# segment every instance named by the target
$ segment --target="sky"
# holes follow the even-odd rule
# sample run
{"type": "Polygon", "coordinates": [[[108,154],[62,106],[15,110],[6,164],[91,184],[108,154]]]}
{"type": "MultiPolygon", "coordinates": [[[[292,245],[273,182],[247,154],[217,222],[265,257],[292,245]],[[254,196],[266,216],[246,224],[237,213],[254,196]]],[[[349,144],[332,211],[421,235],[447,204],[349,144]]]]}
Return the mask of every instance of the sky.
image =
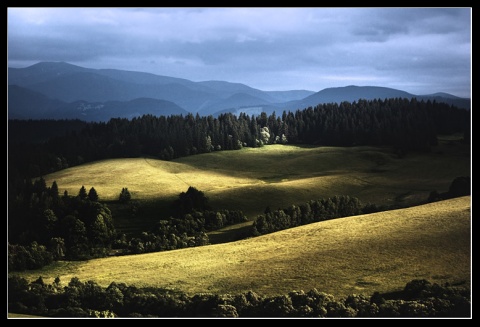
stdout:
{"type": "Polygon", "coordinates": [[[198,81],[219,80],[244,84],[265,91],[308,90],[317,92],[326,88],[352,85],[392,87],[418,95],[444,92],[463,97],[471,97],[472,37],[472,8],[316,8],[297,7],[273,8],[240,7],[234,8],[211,7],[185,8],[163,7],[141,8],[90,7],[80,8],[21,8],[9,7],[7,13],[8,67],[26,67],[42,61],[60,61],[95,69],[107,68],[146,72],[198,81]]]}

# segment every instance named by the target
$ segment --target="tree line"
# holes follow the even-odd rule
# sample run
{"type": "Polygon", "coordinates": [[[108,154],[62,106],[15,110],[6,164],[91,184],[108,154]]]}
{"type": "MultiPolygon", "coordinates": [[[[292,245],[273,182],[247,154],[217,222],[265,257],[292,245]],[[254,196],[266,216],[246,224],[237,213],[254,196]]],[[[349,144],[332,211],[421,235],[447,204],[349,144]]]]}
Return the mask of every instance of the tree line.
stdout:
{"type": "Polygon", "coordinates": [[[165,160],[212,151],[232,150],[278,143],[323,145],[328,146],[352,146],[357,145],[392,146],[401,154],[410,151],[426,151],[437,144],[437,134],[465,133],[465,140],[469,140],[470,116],[468,111],[443,103],[413,99],[392,98],[383,100],[360,100],[352,102],[330,103],[295,111],[285,111],[280,115],[263,113],[256,115],[223,113],[217,117],[188,114],[184,115],[160,116],[146,115],[130,119],[113,118],[106,122],[59,121],[56,125],[49,121],[44,121],[45,125],[59,130],[58,134],[45,132],[40,121],[8,120],[9,135],[24,135],[23,137],[9,137],[9,180],[11,188],[15,186],[15,177],[32,178],[91,161],[112,158],[150,156],[165,160]],[[32,130],[37,130],[48,138],[42,142],[35,138],[25,137],[32,134],[32,130]],[[67,131],[70,124],[72,131],[67,131]]]}
{"type": "Polygon", "coordinates": [[[202,191],[190,186],[186,192],[180,193],[178,199],[171,204],[173,215],[167,219],[163,219],[154,225],[150,231],[144,231],[139,237],[134,237],[128,241],[116,242],[115,247],[121,249],[127,249],[129,253],[137,254],[142,253],[164,251],[189,247],[209,245],[209,238],[207,232],[215,230],[231,225],[237,224],[248,220],[241,210],[213,210],[209,204],[208,198],[202,191]]]}
{"type": "Polygon", "coordinates": [[[373,204],[369,204],[363,205],[358,198],[345,195],[338,196],[317,200],[311,200],[301,205],[292,205],[287,208],[273,211],[267,208],[264,214],[257,217],[254,221],[251,232],[252,236],[256,236],[270,233],[307,224],[336,218],[353,216],[361,214],[366,214],[376,212],[382,210],[373,204]]]}
{"type": "Polygon", "coordinates": [[[113,282],[105,288],[92,281],[83,282],[74,276],[65,286],[57,276],[52,284],[46,284],[41,277],[30,283],[18,276],[8,276],[8,312],[51,317],[221,317],[264,317],[268,318],[283,317],[315,317],[319,318],[358,317],[436,317],[465,318],[471,316],[470,290],[464,286],[441,285],[422,279],[413,280],[407,283],[402,291],[388,294],[381,294],[377,292],[370,296],[362,294],[354,294],[341,298],[313,289],[306,292],[301,290],[275,296],[262,296],[253,291],[236,294],[213,294],[205,293],[190,295],[177,291],[151,287],[140,288],[122,283],[113,282]]]}
{"type": "MultiPolygon", "coordinates": [[[[257,236],[312,223],[343,217],[348,217],[363,214],[368,214],[392,209],[396,207],[387,207],[369,203],[363,205],[358,198],[346,195],[337,195],[326,199],[312,200],[300,205],[293,204],[286,208],[272,211],[268,206],[263,215],[256,216],[251,228],[251,236],[257,236]]],[[[469,176],[459,176],[454,178],[449,187],[448,191],[440,193],[435,189],[424,202],[429,203],[469,195],[471,194],[471,182],[469,176]]]]}

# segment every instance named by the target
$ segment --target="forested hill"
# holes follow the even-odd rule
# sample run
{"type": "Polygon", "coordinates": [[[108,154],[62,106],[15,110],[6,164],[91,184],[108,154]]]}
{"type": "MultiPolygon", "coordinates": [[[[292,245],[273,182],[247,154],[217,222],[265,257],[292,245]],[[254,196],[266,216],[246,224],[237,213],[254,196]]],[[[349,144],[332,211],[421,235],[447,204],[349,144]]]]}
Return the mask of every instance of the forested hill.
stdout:
{"type": "MultiPolygon", "coordinates": [[[[71,132],[61,136],[54,137],[43,143],[20,143],[14,138],[9,138],[9,176],[35,177],[68,167],[96,160],[111,158],[150,156],[165,160],[201,153],[224,150],[235,150],[244,147],[260,147],[266,144],[282,143],[339,146],[368,145],[379,146],[393,146],[400,156],[409,151],[429,151],[431,146],[437,145],[437,134],[464,133],[466,142],[470,140],[470,112],[442,103],[394,98],[382,100],[362,100],[355,102],[330,103],[295,111],[284,111],[281,115],[261,113],[257,116],[242,113],[238,116],[228,113],[222,114],[217,117],[188,114],[184,115],[159,116],[147,115],[131,119],[112,119],[105,123],[87,123],[80,129],[78,121],[74,122],[77,128],[71,132]]],[[[38,124],[31,121],[9,120],[9,130],[21,134],[32,131],[38,124]]],[[[62,124],[70,124],[67,120],[62,124]]]]}

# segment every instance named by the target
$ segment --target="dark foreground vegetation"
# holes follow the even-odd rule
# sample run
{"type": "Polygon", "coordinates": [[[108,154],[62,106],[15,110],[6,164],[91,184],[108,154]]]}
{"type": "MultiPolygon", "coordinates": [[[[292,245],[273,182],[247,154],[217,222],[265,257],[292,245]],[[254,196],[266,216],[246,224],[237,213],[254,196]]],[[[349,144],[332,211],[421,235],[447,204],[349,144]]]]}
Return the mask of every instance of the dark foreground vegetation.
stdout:
{"type": "Polygon", "coordinates": [[[8,310],[10,312],[48,317],[266,317],[427,317],[471,317],[470,291],[465,287],[433,284],[426,280],[411,280],[402,291],[389,294],[380,294],[376,291],[373,295],[353,294],[343,298],[336,298],[332,295],[313,289],[307,292],[301,290],[278,296],[264,297],[252,291],[236,295],[228,294],[219,295],[204,293],[191,296],[181,292],[155,288],[141,288],[113,282],[106,289],[91,281],[83,282],[73,277],[65,287],[58,278],[50,285],[44,283],[41,277],[30,283],[20,277],[10,277],[8,281],[9,291],[8,310]]]}
{"type": "MultiPolygon", "coordinates": [[[[87,192],[83,185],[77,196],[69,196],[66,192],[60,197],[56,181],[49,188],[41,177],[33,184],[27,182],[23,191],[11,204],[10,213],[17,219],[9,221],[8,260],[9,271],[17,271],[40,268],[51,263],[55,260],[82,260],[107,256],[113,249],[124,254],[135,254],[171,250],[210,244],[206,232],[247,221],[246,217],[241,211],[227,210],[213,210],[208,203],[208,199],[203,192],[191,187],[185,192],[180,193],[179,198],[172,203],[172,215],[169,219],[161,220],[139,236],[127,239],[126,235],[116,232],[111,212],[107,205],[98,202],[98,195],[93,187],[87,192]]],[[[128,191],[126,187],[119,194],[119,201],[124,201],[128,191]]]]}

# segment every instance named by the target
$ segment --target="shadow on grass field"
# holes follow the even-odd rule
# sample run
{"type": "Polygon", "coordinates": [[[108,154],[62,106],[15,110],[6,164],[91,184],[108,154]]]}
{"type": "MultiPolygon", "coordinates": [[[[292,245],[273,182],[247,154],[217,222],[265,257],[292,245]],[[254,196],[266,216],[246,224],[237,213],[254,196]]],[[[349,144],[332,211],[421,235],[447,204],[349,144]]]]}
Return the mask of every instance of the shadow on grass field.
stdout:
{"type": "MultiPolygon", "coordinates": [[[[460,176],[470,176],[471,160],[469,146],[449,136],[429,153],[410,153],[400,159],[390,148],[368,147],[323,147],[284,145],[270,145],[259,148],[246,148],[235,151],[222,151],[185,157],[170,161],[164,161],[148,158],[114,159],[91,163],[53,173],[44,177],[48,186],[55,180],[61,192],[66,189],[71,195],[77,194],[82,184],[88,189],[93,186],[97,191],[101,201],[106,201],[111,209],[117,230],[130,234],[137,234],[149,229],[156,222],[169,216],[168,205],[190,186],[204,192],[214,209],[242,210],[252,222],[267,206],[274,210],[294,204],[340,195],[356,196],[363,204],[370,203],[392,208],[422,204],[433,190],[445,192],[454,178],[460,176]],[[129,188],[138,209],[134,215],[124,206],[115,203],[123,187],[129,188]]],[[[231,235],[228,240],[238,239],[237,235],[231,235]]],[[[220,233],[212,234],[214,240],[219,237],[220,233]]]]}

